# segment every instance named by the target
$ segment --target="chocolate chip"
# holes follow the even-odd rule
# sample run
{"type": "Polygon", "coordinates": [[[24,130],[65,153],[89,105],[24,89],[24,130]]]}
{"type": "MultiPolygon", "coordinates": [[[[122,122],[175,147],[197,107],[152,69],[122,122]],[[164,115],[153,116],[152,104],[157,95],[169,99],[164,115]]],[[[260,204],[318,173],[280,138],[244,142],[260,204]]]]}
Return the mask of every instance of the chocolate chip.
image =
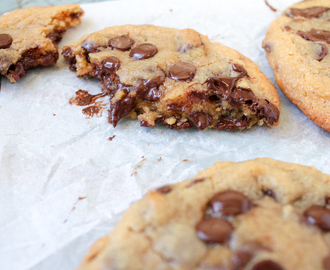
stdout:
{"type": "Polygon", "coordinates": [[[327,43],[330,44],[330,31],[322,30],[317,30],[314,28],[311,29],[311,30],[307,32],[301,31],[299,30],[296,34],[307,40],[312,41],[322,41],[327,43]]]}
{"type": "Polygon", "coordinates": [[[161,92],[159,88],[164,82],[164,78],[163,78],[160,76],[150,79],[143,83],[140,83],[136,88],[137,97],[138,97],[144,100],[155,101],[159,100],[159,99],[161,96],[161,92]]]}
{"type": "Polygon", "coordinates": [[[228,191],[220,192],[213,196],[209,203],[209,204],[213,210],[214,213],[220,213],[227,216],[234,215],[238,215],[247,212],[251,208],[251,204],[248,198],[243,194],[239,192],[230,190],[228,191]]]}
{"type": "Polygon", "coordinates": [[[330,255],[329,255],[323,259],[323,266],[324,270],[330,270],[330,255]]]}
{"type": "Polygon", "coordinates": [[[210,98],[210,94],[208,92],[204,91],[191,91],[189,95],[194,98],[198,99],[199,100],[203,100],[208,101],[210,98]]]}
{"type": "Polygon", "coordinates": [[[85,40],[81,45],[82,48],[89,53],[94,53],[100,51],[97,49],[101,46],[91,41],[85,40]]]}
{"type": "Polygon", "coordinates": [[[108,57],[102,60],[100,67],[98,68],[99,70],[99,75],[102,76],[109,76],[114,74],[120,67],[120,61],[117,57],[111,56],[112,57],[108,57]]]}
{"type": "Polygon", "coordinates": [[[199,222],[196,227],[197,232],[197,236],[202,240],[206,242],[223,243],[227,241],[230,237],[232,232],[233,232],[233,226],[227,221],[223,219],[219,218],[211,218],[209,219],[204,219],[199,222]]]}
{"type": "Polygon", "coordinates": [[[319,53],[318,52],[318,56],[317,60],[319,61],[322,61],[327,54],[328,54],[328,50],[327,46],[321,43],[318,44],[321,46],[321,49],[319,53]]]}
{"type": "Polygon", "coordinates": [[[265,196],[267,196],[271,197],[276,200],[276,195],[273,190],[269,189],[263,189],[262,191],[265,196]]]}
{"type": "Polygon", "coordinates": [[[265,260],[263,261],[262,261],[253,266],[251,270],[284,270],[280,265],[271,260],[265,260]]]}
{"type": "Polygon", "coordinates": [[[172,187],[170,185],[166,185],[161,187],[157,189],[156,188],[156,192],[163,194],[166,194],[172,191],[172,187]]]}
{"type": "Polygon", "coordinates": [[[319,17],[325,12],[329,10],[330,8],[325,7],[321,6],[315,6],[313,7],[312,7],[304,9],[292,8],[291,10],[291,14],[294,16],[301,16],[309,19],[311,18],[315,18],[319,17]]]}
{"type": "Polygon", "coordinates": [[[194,112],[196,113],[192,113],[191,116],[195,124],[199,130],[204,130],[204,129],[212,124],[213,118],[211,114],[202,112],[194,112]]]}
{"type": "Polygon", "coordinates": [[[242,117],[238,119],[224,118],[220,119],[219,123],[217,124],[215,128],[219,130],[225,129],[230,130],[236,130],[239,128],[248,127],[251,120],[252,119],[245,117],[247,116],[242,116],[242,117]]]}
{"type": "Polygon", "coordinates": [[[121,36],[120,36],[113,38],[109,40],[109,45],[110,47],[124,51],[129,50],[132,46],[134,44],[134,40],[130,39],[127,35],[123,35],[121,36]]]}
{"type": "Polygon", "coordinates": [[[184,62],[180,62],[171,66],[169,70],[169,76],[173,79],[177,81],[180,80],[192,80],[194,77],[196,73],[196,69],[195,66],[189,63],[184,62]]]}
{"type": "Polygon", "coordinates": [[[54,32],[49,33],[47,36],[47,38],[51,39],[53,42],[57,43],[62,40],[63,35],[66,31],[66,28],[64,27],[55,27],[53,31],[54,32]]]}
{"type": "Polygon", "coordinates": [[[140,60],[149,58],[153,56],[158,52],[157,48],[153,44],[147,43],[143,44],[142,44],[132,49],[129,55],[133,60],[140,60]]]}
{"type": "Polygon", "coordinates": [[[12,43],[13,39],[12,38],[9,34],[0,34],[0,49],[6,49],[10,47],[12,43]]]}
{"type": "Polygon", "coordinates": [[[253,252],[249,251],[241,250],[239,250],[232,254],[231,262],[233,266],[233,270],[239,270],[244,269],[245,266],[250,262],[253,257],[253,252]]]}
{"type": "Polygon", "coordinates": [[[115,103],[111,104],[109,112],[109,123],[116,127],[116,126],[120,119],[124,117],[130,113],[135,107],[136,103],[136,97],[134,96],[128,95],[128,96],[121,100],[116,101],[115,103]]]}
{"type": "Polygon", "coordinates": [[[315,225],[319,226],[322,230],[326,231],[330,231],[330,210],[322,206],[317,205],[313,205],[303,213],[308,219],[309,223],[315,225]]]}
{"type": "Polygon", "coordinates": [[[250,105],[256,101],[257,99],[253,92],[249,89],[241,88],[235,88],[232,92],[232,93],[229,99],[228,99],[230,104],[233,106],[235,106],[238,104],[248,104],[250,105]]]}

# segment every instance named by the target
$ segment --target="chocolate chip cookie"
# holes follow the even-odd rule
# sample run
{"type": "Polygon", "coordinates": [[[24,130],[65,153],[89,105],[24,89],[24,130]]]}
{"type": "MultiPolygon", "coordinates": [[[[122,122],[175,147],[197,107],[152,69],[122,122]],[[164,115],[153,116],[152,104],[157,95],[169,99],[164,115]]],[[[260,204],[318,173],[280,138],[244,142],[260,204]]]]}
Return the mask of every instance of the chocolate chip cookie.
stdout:
{"type": "Polygon", "coordinates": [[[253,62],[234,50],[215,42],[210,42],[208,38],[191,29],[180,30],[149,25],[126,25],[107,28],[85,36],[69,45],[64,47],[62,53],[69,62],[71,70],[76,71],[76,76],[85,77],[91,76],[100,79],[102,91],[110,96],[109,122],[115,127],[122,117],[138,118],[141,126],[153,127],[157,123],[165,124],[172,129],[183,129],[196,128],[203,130],[207,128],[224,129],[231,130],[249,128],[254,124],[274,126],[278,124],[280,109],[280,102],[275,89],[265,76],[253,62]]]}
{"type": "Polygon", "coordinates": [[[50,66],[56,63],[59,56],[58,49],[56,43],[60,41],[68,26],[77,26],[81,22],[80,18],[83,14],[82,9],[77,5],[63,5],[54,7],[33,7],[14,11],[0,17],[0,74],[8,78],[11,83],[15,83],[26,74],[29,69],[35,68],[41,66],[50,66]]]}
{"type": "Polygon", "coordinates": [[[312,121],[326,130],[330,131],[330,92],[329,88],[330,80],[330,58],[329,54],[330,34],[330,2],[327,0],[310,0],[296,4],[284,11],[283,15],[272,23],[267,32],[266,37],[262,45],[266,52],[266,56],[271,67],[274,71],[275,78],[277,83],[286,96],[304,112],[312,121]]]}
{"type": "Polygon", "coordinates": [[[263,158],[238,163],[220,162],[201,172],[194,178],[177,184],[164,186],[148,193],[145,197],[130,208],[123,216],[117,227],[107,236],[97,241],[91,248],[80,267],[79,270],[96,269],[174,269],[279,270],[311,270],[330,269],[330,204],[330,176],[319,172],[314,168],[263,158]]]}

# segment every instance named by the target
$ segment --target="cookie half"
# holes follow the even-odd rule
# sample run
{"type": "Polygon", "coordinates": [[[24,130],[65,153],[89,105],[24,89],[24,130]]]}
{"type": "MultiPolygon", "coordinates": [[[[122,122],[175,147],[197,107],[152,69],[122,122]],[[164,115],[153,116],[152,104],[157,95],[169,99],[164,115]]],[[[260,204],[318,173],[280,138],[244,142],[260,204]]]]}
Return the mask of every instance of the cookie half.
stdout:
{"type": "Polygon", "coordinates": [[[143,199],[130,207],[110,234],[99,240],[93,245],[78,270],[125,269],[220,269],[235,270],[239,269],[254,270],[288,270],[292,269],[309,270],[329,269],[330,257],[330,207],[329,203],[330,193],[330,176],[317,171],[314,167],[309,167],[263,158],[238,163],[220,162],[201,172],[194,178],[177,184],[164,186],[148,193],[143,199]]]}
{"type": "Polygon", "coordinates": [[[180,30],[149,25],[125,25],[106,28],[100,31],[85,36],[69,45],[64,47],[62,53],[70,63],[70,69],[76,72],[77,77],[91,76],[100,79],[102,91],[110,96],[109,122],[115,127],[122,117],[138,118],[141,125],[151,127],[158,123],[162,123],[173,129],[180,129],[197,128],[201,130],[206,128],[225,129],[230,130],[248,128],[254,124],[274,126],[278,124],[280,109],[280,102],[275,89],[265,76],[253,62],[234,50],[215,42],[210,42],[208,38],[191,29],[180,30]]]}
{"type": "Polygon", "coordinates": [[[266,52],[266,56],[271,67],[274,71],[274,75],[277,83],[286,96],[304,112],[312,121],[326,130],[330,131],[330,92],[329,88],[330,80],[330,58],[329,54],[330,34],[330,2],[327,0],[311,0],[298,3],[284,11],[283,15],[271,24],[262,45],[266,52]]]}
{"type": "Polygon", "coordinates": [[[64,5],[52,7],[34,7],[17,10],[0,17],[0,74],[8,78],[11,83],[15,83],[26,74],[29,69],[35,68],[41,66],[50,66],[55,64],[59,56],[58,49],[56,43],[60,41],[67,28],[67,27],[76,26],[81,22],[80,18],[83,14],[83,10],[77,5],[64,5]]]}

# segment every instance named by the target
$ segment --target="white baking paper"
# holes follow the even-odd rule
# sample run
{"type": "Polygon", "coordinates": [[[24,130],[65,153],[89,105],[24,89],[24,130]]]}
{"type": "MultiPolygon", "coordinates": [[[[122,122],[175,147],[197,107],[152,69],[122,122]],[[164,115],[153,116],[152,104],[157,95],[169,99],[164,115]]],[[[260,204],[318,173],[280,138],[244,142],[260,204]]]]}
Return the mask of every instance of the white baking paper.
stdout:
{"type": "MultiPolygon", "coordinates": [[[[203,131],[194,130],[182,131],[171,130],[162,125],[152,128],[140,127],[137,120],[121,120],[115,129],[107,123],[106,110],[101,117],[86,119],[81,107],[69,105],[69,100],[78,89],[88,90],[92,94],[100,93],[99,83],[96,79],[88,80],[76,78],[74,72],[69,71],[62,56],[54,67],[32,70],[17,83],[12,85],[3,78],[0,95],[0,270],[52,269],[71,270],[75,269],[92,243],[98,238],[108,233],[117,222],[121,214],[129,205],[143,196],[148,189],[192,177],[199,171],[211,165],[216,161],[241,161],[258,157],[265,157],[312,166],[326,173],[330,173],[330,134],[313,123],[277,89],[281,100],[280,126],[274,128],[256,127],[249,130],[232,132],[211,130],[203,131]],[[115,135],[112,141],[107,139],[115,135]]],[[[293,4],[296,0],[268,1],[279,12],[274,12],[261,0],[218,0],[188,1],[168,0],[164,1],[148,0],[114,1],[82,5],[85,12],[82,23],[78,28],[69,30],[59,45],[61,47],[88,33],[110,26],[126,24],[151,24],[179,28],[192,28],[208,36],[213,41],[218,41],[239,51],[254,61],[275,85],[273,74],[266,60],[261,44],[268,26],[286,6],[293,4]]]]}

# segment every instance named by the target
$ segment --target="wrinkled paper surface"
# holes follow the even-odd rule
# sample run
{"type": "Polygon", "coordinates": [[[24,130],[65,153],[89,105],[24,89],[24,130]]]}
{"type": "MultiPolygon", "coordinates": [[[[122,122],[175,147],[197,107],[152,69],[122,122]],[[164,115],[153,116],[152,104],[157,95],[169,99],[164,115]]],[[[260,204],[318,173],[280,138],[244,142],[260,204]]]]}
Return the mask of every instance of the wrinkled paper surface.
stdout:
{"type": "MultiPolygon", "coordinates": [[[[33,70],[17,83],[12,85],[3,78],[0,95],[0,268],[9,270],[34,269],[55,269],[68,270],[75,269],[92,243],[98,238],[108,233],[118,221],[121,214],[133,202],[139,199],[151,188],[193,177],[196,173],[218,161],[241,161],[258,157],[265,157],[312,166],[326,173],[330,173],[330,137],[328,132],[317,126],[311,121],[278,90],[281,101],[280,125],[274,128],[256,127],[249,130],[232,132],[211,130],[203,131],[194,130],[182,131],[171,130],[162,125],[152,128],[140,127],[138,120],[121,120],[116,128],[108,124],[105,110],[102,117],[87,118],[82,113],[82,107],[69,105],[69,100],[78,89],[88,90],[92,94],[100,93],[99,82],[94,79],[88,80],[76,78],[74,72],[69,71],[62,56],[54,67],[33,70]],[[107,139],[115,135],[112,141],[107,139]]],[[[209,36],[210,40],[220,42],[239,51],[257,63],[266,76],[275,84],[273,73],[268,64],[261,44],[268,26],[285,7],[298,1],[274,0],[268,2],[279,11],[274,12],[261,0],[230,0],[176,1],[135,0],[131,1],[115,1],[81,5],[86,13],[80,26],[75,29],[69,29],[58,47],[68,44],[84,35],[110,26],[126,24],[150,24],[178,28],[191,28],[209,36]]]]}

